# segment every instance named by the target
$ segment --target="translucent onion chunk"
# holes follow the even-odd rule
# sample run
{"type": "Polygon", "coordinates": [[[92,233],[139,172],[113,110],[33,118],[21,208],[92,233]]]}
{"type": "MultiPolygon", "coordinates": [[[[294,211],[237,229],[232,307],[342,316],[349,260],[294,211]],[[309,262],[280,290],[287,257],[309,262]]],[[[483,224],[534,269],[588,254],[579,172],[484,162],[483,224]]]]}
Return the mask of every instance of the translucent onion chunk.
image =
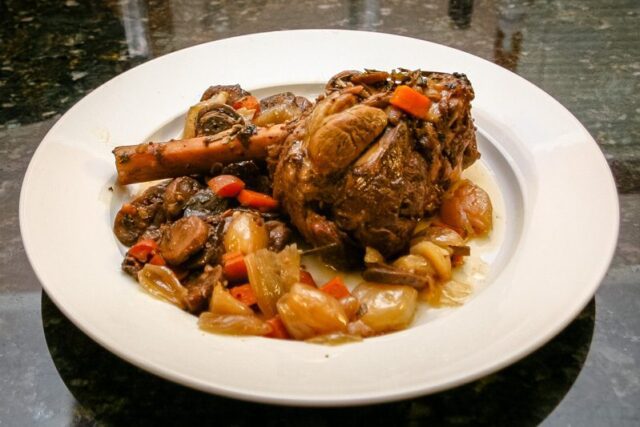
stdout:
{"type": "Polygon", "coordinates": [[[187,290],[183,287],[173,271],[167,267],[150,264],[146,264],[138,273],[138,282],[147,292],[156,297],[171,303],[183,309],[186,307],[186,302],[187,290]]]}
{"type": "Polygon", "coordinates": [[[472,292],[472,287],[468,284],[452,280],[450,281],[432,286],[422,291],[419,297],[433,307],[453,307],[462,305],[472,292]]]}
{"type": "Polygon", "coordinates": [[[418,293],[416,289],[409,286],[397,285],[389,285],[362,283],[354,289],[353,294],[367,309],[360,319],[364,323],[374,331],[378,333],[394,331],[406,328],[411,322],[414,316],[416,310],[418,293]]]}
{"type": "Polygon", "coordinates": [[[328,345],[332,346],[345,344],[362,341],[362,336],[339,332],[332,333],[321,335],[306,340],[306,342],[315,344],[328,345]]]}
{"type": "Polygon", "coordinates": [[[208,312],[203,312],[199,317],[198,324],[200,328],[206,331],[215,333],[233,335],[256,335],[260,336],[265,335],[271,332],[271,327],[264,321],[253,315],[229,314],[225,315],[208,312]]]}
{"type": "Polygon", "coordinates": [[[277,303],[277,310],[289,334],[296,339],[303,340],[319,335],[335,332],[346,332],[348,317],[342,305],[338,300],[314,287],[300,283],[296,283],[291,288],[277,303]]]}
{"type": "Polygon", "coordinates": [[[253,315],[254,313],[252,309],[248,306],[231,295],[228,291],[224,289],[222,285],[219,284],[214,287],[210,303],[210,311],[215,314],[242,315],[253,315]]]}
{"type": "Polygon", "coordinates": [[[229,253],[240,251],[245,255],[267,247],[269,242],[269,236],[263,220],[260,216],[247,212],[235,212],[224,236],[224,243],[225,251],[229,253]]]}
{"type": "Polygon", "coordinates": [[[443,199],[440,210],[440,217],[442,221],[465,234],[465,237],[482,236],[487,234],[492,228],[492,205],[488,194],[481,188],[467,180],[462,180],[455,184],[447,193],[443,199]]]}
{"type": "Polygon", "coordinates": [[[423,256],[435,270],[439,278],[443,280],[447,280],[451,278],[451,261],[449,252],[445,249],[432,242],[424,240],[410,247],[410,254],[423,256]]]}
{"type": "Polygon", "coordinates": [[[300,254],[295,245],[290,245],[278,253],[273,252],[266,249],[259,250],[245,257],[245,262],[247,269],[250,284],[255,294],[258,306],[264,315],[268,317],[273,317],[276,313],[276,304],[282,295],[289,291],[292,285],[299,280],[300,270],[300,254]]]}

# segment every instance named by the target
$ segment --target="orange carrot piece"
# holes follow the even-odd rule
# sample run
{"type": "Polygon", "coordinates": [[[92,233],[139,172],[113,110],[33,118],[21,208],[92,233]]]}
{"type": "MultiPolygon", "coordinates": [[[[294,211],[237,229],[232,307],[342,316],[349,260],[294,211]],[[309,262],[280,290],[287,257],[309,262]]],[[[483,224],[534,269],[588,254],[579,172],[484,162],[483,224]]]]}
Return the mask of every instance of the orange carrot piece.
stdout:
{"type": "Polygon", "coordinates": [[[164,259],[160,254],[157,253],[153,255],[149,261],[150,264],[161,266],[165,266],[166,265],[166,261],[164,259]]]}
{"type": "Polygon", "coordinates": [[[317,285],[311,274],[307,271],[305,270],[300,270],[300,276],[299,281],[302,283],[310,285],[310,286],[317,287],[317,285]]]}
{"type": "Polygon", "coordinates": [[[249,306],[258,303],[254,292],[250,284],[248,282],[247,284],[236,286],[230,289],[231,295],[240,301],[249,306]]]}
{"type": "Polygon", "coordinates": [[[241,256],[243,256],[243,253],[240,251],[237,251],[233,252],[227,252],[222,255],[222,260],[223,264],[228,260],[241,256]]]}
{"type": "Polygon", "coordinates": [[[235,257],[227,259],[223,261],[223,272],[226,278],[231,281],[235,281],[244,280],[247,278],[247,268],[244,260],[244,256],[240,255],[235,257]]]}
{"type": "Polygon", "coordinates": [[[240,179],[235,176],[231,175],[220,175],[215,177],[208,181],[208,185],[211,190],[217,195],[224,198],[235,197],[245,188],[245,183],[240,179]]]}
{"type": "Polygon", "coordinates": [[[271,332],[265,335],[267,337],[281,339],[289,339],[290,337],[286,328],[279,315],[277,315],[272,318],[267,320],[267,324],[271,327],[271,332]]]}
{"type": "Polygon", "coordinates": [[[351,295],[349,290],[346,286],[341,276],[336,276],[320,288],[320,290],[332,296],[337,299],[340,299],[351,295]]]}
{"type": "Polygon", "coordinates": [[[150,239],[146,239],[138,242],[129,249],[128,254],[133,257],[142,262],[147,262],[152,255],[157,250],[158,246],[156,242],[150,239]]]}
{"type": "Polygon", "coordinates": [[[261,210],[271,210],[277,208],[278,204],[277,200],[268,195],[261,193],[244,189],[238,194],[237,199],[243,206],[255,208],[261,210]]]}
{"type": "Polygon", "coordinates": [[[406,85],[401,85],[396,88],[390,100],[390,103],[400,109],[414,116],[426,120],[428,111],[431,105],[431,100],[426,96],[406,85]]]}
{"type": "Polygon", "coordinates": [[[260,110],[260,105],[258,99],[254,96],[249,95],[241,98],[233,104],[233,109],[245,108],[249,110],[255,110],[258,114],[260,110]]]}

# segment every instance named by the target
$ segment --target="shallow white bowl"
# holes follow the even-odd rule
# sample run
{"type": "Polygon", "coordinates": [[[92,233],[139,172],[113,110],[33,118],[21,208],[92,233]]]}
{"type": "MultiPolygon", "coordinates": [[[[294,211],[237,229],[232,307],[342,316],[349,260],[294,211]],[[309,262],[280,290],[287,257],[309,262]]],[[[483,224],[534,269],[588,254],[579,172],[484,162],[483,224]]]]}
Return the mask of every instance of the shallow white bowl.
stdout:
{"type": "Polygon", "coordinates": [[[68,111],[45,137],[33,157],[24,180],[20,203],[21,231],[29,259],[46,292],[69,319],[100,344],[131,363],[170,380],[205,391],[236,398],[281,404],[322,406],[372,403],[406,398],[442,390],[476,379],[514,362],[541,346],[569,323],[593,296],[609,265],[616,243],[619,219],[617,193],[608,167],[595,141],[573,115],[543,91],[518,76],[480,58],[434,43],[386,34],[329,30],[312,30],[257,34],[212,42],[166,55],[128,71],[99,87],[68,111]],[[476,249],[487,264],[486,282],[463,307],[453,310],[424,310],[408,330],[335,348],[288,341],[218,336],[199,331],[196,318],[144,294],[134,281],[120,271],[121,252],[111,230],[114,211],[127,192],[115,186],[115,169],[111,151],[116,146],[143,142],[152,136],[174,136],[180,119],[208,85],[238,83],[259,95],[289,89],[309,96],[339,70],[370,68],[387,70],[399,67],[467,73],[477,94],[473,106],[482,157],[476,173],[489,184],[500,211],[496,221],[500,230],[487,247],[476,249]]]}

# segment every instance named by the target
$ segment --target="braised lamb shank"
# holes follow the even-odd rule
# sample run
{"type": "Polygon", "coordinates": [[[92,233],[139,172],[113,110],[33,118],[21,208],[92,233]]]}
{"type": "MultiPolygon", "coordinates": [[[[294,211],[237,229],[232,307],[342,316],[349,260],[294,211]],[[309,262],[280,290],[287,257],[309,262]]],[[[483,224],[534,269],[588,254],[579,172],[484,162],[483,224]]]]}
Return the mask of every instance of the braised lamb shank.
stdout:
{"type": "Polygon", "coordinates": [[[278,199],[294,225],[311,244],[334,248],[333,257],[342,257],[349,248],[373,247],[386,256],[393,256],[406,246],[419,219],[435,211],[445,190],[460,177],[462,170],[479,158],[470,104],[474,94],[470,83],[463,74],[448,74],[432,72],[399,70],[391,73],[376,71],[348,71],[340,73],[330,80],[315,106],[289,125],[291,132],[283,144],[272,150],[274,196],[278,199]],[[391,102],[393,92],[400,85],[406,85],[427,96],[432,102],[425,117],[418,118],[395,107],[391,102]]]}

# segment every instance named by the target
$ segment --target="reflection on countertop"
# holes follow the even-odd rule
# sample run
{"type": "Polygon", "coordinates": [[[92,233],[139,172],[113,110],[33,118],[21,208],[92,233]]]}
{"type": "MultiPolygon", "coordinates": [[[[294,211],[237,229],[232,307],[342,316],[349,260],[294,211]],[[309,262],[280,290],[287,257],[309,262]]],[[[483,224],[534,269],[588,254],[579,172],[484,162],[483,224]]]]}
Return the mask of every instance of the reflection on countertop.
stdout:
{"type": "Polygon", "coordinates": [[[640,3],[635,0],[603,2],[596,0],[543,1],[539,0],[313,0],[290,1],[280,0],[162,0],[42,1],[0,0],[0,159],[0,327],[0,391],[0,424],[105,424],[129,422],[140,418],[179,422],[239,414],[235,424],[308,424],[327,425],[338,422],[413,425],[424,423],[457,424],[640,425],[640,319],[637,305],[640,300],[640,53],[640,3]],[[22,247],[18,221],[18,196],[26,167],[41,138],[63,113],[89,92],[115,76],[150,59],[191,45],[249,33],[304,28],[331,28],[388,32],[427,40],[457,48],[492,61],[533,82],[566,106],[589,130],[604,153],[616,178],[621,204],[621,233],[613,263],[594,300],[564,332],[538,351],[517,364],[472,384],[428,397],[361,409],[310,410],[262,406],[213,397],[177,386],[136,369],[99,347],[72,325],[42,292],[22,247]]]}

